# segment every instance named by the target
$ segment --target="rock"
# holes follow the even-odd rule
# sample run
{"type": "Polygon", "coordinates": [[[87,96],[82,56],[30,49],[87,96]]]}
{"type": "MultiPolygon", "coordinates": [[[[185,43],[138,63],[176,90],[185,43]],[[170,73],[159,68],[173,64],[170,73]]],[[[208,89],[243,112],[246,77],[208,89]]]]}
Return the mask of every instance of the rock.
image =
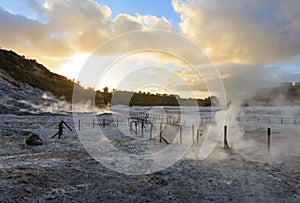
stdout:
{"type": "Polygon", "coordinates": [[[147,180],[152,183],[160,186],[164,186],[168,185],[167,179],[166,181],[164,178],[158,177],[151,177],[147,180]]]}
{"type": "Polygon", "coordinates": [[[36,134],[32,134],[26,141],[26,144],[29,145],[41,145],[43,144],[43,140],[39,137],[40,136],[36,134]]]}

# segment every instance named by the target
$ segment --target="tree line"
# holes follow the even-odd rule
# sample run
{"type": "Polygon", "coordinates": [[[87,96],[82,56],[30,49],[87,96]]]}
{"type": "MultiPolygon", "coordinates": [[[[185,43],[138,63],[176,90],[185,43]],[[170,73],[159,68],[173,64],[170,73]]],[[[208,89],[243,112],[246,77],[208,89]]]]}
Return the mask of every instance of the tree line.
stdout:
{"type": "MultiPolygon", "coordinates": [[[[96,91],[92,88],[85,88],[81,86],[79,82],[75,82],[65,77],[50,71],[41,64],[37,63],[36,60],[28,59],[24,56],[21,56],[12,51],[2,50],[0,49],[0,71],[17,81],[28,84],[33,87],[41,89],[41,90],[50,92],[57,98],[70,102],[85,102],[92,99],[92,103],[99,107],[115,105],[144,106],[195,106],[193,105],[205,106],[218,105],[218,99],[213,96],[203,99],[196,99],[188,98],[190,99],[181,98],[177,95],[159,94],[140,92],[134,92],[115,90],[111,92],[108,91],[108,87],[104,87],[102,91],[98,90],[96,91]],[[76,90],[76,98],[73,98],[73,91],[76,90]]],[[[13,85],[17,86],[20,84],[10,81],[13,85]]]]}

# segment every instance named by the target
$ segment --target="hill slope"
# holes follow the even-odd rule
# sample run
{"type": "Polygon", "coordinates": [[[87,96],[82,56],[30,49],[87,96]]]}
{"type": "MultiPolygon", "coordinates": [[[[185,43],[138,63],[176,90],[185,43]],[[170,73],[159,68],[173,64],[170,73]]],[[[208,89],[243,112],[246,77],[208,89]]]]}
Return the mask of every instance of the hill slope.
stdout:
{"type": "MultiPolygon", "coordinates": [[[[28,59],[15,53],[12,51],[0,50],[0,94],[1,98],[0,113],[24,114],[28,114],[32,113],[37,114],[56,111],[62,113],[71,111],[71,107],[70,103],[72,100],[73,88],[76,87],[80,92],[82,102],[86,102],[84,98],[88,98],[92,94],[96,93],[92,90],[83,88],[77,84],[63,76],[51,72],[45,67],[34,60],[28,59]],[[51,109],[50,107],[56,105],[57,109],[51,109]]],[[[97,90],[96,97],[96,105],[100,107],[108,105],[109,100],[108,95],[97,90]]]]}
{"type": "Polygon", "coordinates": [[[8,77],[12,78],[15,83],[11,83],[17,87],[21,84],[27,84],[33,87],[41,89],[41,90],[50,92],[57,97],[65,97],[66,101],[71,101],[74,84],[71,80],[69,80],[65,77],[51,72],[46,68],[42,65],[38,63],[34,60],[29,59],[29,60],[23,57],[18,55],[12,51],[0,50],[0,72],[8,77]]]}
{"type": "MultiPolygon", "coordinates": [[[[0,86],[1,106],[0,113],[10,113],[17,114],[49,112],[49,106],[60,103],[62,101],[69,102],[74,101],[72,97],[74,87],[76,87],[76,91],[79,96],[75,102],[80,103],[90,102],[98,107],[105,107],[112,103],[115,105],[119,104],[135,106],[139,105],[142,106],[175,106],[182,105],[186,106],[198,104],[200,106],[208,106],[212,105],[211,99],[214,99],[214,104],[218,103],[217,98],[212,96],[205,99],[184,99],[174,95],[170,95],[154,94],[142,92],[138,93],[114,90],[112,94],[106,90],[102,92],[84,88],[63,76],[51,72],[42,65],[31,59],[27,59],[23,56],[18,55],[12,51],[2,50],[0,48],[0,86]],[[89,101],[89,99],[95,97],[95,101],[89,101]],[[43,106],[38,104],[44,104],[43,106]]],[[[71,111],[70,104],[63,103],[57,106],[57,112],[64,111],[71,111]],[[69,105],[69,108],[63,107],[69,105]]]]}

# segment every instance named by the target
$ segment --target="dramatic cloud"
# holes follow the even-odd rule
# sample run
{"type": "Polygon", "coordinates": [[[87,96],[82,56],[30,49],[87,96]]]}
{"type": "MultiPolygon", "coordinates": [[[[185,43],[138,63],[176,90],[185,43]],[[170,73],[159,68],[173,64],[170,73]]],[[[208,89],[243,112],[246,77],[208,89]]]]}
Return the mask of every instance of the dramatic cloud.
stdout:
{"type": "Polygon", "coordinates": [[[173,0],[173,7],[181,16],[180,30],[182,34],[192,40],[206,51],[216,65],[221,75],[225,88],[228,99],[239,103],[259,89],[263,87],[273,85],[283,81],[296,81],[300,80],[299,75],[291,71],[290,65],[300,65],[292,62],[300,55],[300,25],[299,21],[300,17],[300,1],[296,0],[290,0],[284,1],[276,0],[272,1],[266,0],[256,1],[240,0],[232,1],[210,0],[173,0]]]}
{"type": "Polygon", "coordinates": [[[192,0],[182,1],[174,0],[173,3],[174,8],[181,16],[182,21],[180,27],[183,34],[196,42],[207,51],[208,54],[217,62],[229,62],[247,64],[256,64],[273,63],[284,60],[288,60],[300,54],[300,38],[298,37],[300,32],[300,14],[299,10],[300,6],[300,1],[296,0],[291,0],[283,1],[277,0],[271,1],[267,0],[255,1],[241,0],[233,1],[211,0],[192,0]]]}
{"type": "MultiPolygon", "coordinates": [[[[146,58],[140,58],[144,60],[153,59],[155,66],[160,67],[168,66],[174,77],[169,79],[167,85],[180,92],[189,92],[189,87],[202,93],[207,90],[205,83],[222,79],[228,94],[240,96],[258,89],[269,81],[298,80],[300,71],[289,72],[289,67],[280,71],[279,67],[296,64],[292,60],[300,56],[300,22],[300,0],[289,0],[285,1],[275,0],[271,1],[267,0],[256,1],[242,0],[231,1],[211,0],[173,0],[173,8],[182,17],[178,29],[180,34],[192,40],[196,44],[187,46],[191,41],[174,36],[174,30],[169,20],[163,17],[159,18],[151,15],[140,15],[132,16],[122,12],[113,18],[110,8],[90,0],[27,0],[28,4],[36,13],[36,19],[30,19],[13,13],[0,7],[0,24],[1,28],[0,47],[11,49],[36,59],[52,70],[74,77],[81,67],[87,54],[92,52],[100,45],[115,37],[131,31],[148,31],[152,29],[171,31],[171,33],[145,32],[133,34],[129,37],[118,39],[97,53],[99,56],[110,57],[114,55],[120,55],[137,50],[144,50],[148,47],[154,48],[150,58],[148,53],[143,53],[146,58]],[[206,66],[213,67],[199,48],[203,48],[219,69],[220,75],[215,74],[206,66]],[[195,74],[188,64],[200,64],[199,74],[195,74]],[[188,83],[176,83],[177,76],[188,83]],[[179,55],[183,58],[175,58],[179,55]]],[[[163,77],[164,73],[160,70],[155,75],[163,77]]],[[[119,69],[117,73],[123,73],[119,69]]]]}
{"type": "Polygon", "coordinates": [[[66,58],[79,52],[91,52],[101,44],[117,35],[127,32],[137,30],[159,29],[172,30],[171,22],[164,18],[158,18],[154,16],[132,16],[125,14],[120,14],[114,19],[111,18],[111,10],[107,6],[99,4],[90,0],[67,0],[63,1],[57,0],[46,0],[42,5],[34,0],[28,0],[29,5],[37,12],[37,19],[29,19],[23,16],[16,15],[0,7],[0,26],[5,29],[1,29],[0,44],[3,48],[8,48],[25,54],[33,58],[37,58],[40,62],[48,64],[57,65],[66,60],[66,58]]]}

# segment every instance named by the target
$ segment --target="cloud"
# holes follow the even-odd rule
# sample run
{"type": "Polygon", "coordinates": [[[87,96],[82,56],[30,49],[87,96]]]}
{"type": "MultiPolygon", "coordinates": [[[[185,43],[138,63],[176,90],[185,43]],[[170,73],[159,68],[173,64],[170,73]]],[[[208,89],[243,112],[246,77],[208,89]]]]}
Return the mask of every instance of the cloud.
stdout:
{"type": "MultiPolygon", "coordinates": [[[[250,92],[264,85],[266,81],[264,66],[268,64],[284,63],[300,55],[300,23],[299,0],[282,1],[278,0],[270,1],[266,0],[256,1],[240,0],[232,1],[210,0],[172,0],[174,10],[181,15],[180,31],[184,36],[196,43],[195,45],[187,46],[190,42],[183,38],[179,40],[171,34],[163,33],[164,37],[156,32],[146,32],[131,35],[131,38],[116,40],[98,54],[107,56],[126,53],[135,50],[144,49],[150,46],[159,51],[153,52],[157,59],[162,65],[169,64],[174,68],[174,73],[186,80],[188,85],[169,83],[173,88],[179,91],[188,91],[186,87],[190,87],[194,90],[203,91],[207,88],[202,80],[213,81],[218,77],[208,70],[212,67],[204,54],[200,53],[199,47],[203,48],[217,65],[227,92],[240,96],[245,93],[250,92]],[[208,65],[209,68],[200,68],[201,78],[188,68],[186,63],[208,65]],[[167,53],[167,50],[172,50],[172,53],[167,53]],[[176,55],[184,57],[177,59],[176,55]],[[182,67],[176,70],[176,66],[182,67]]],[[[0,46],[11,49],[37,60],[53,70],[62,64],[67,62],[70,57],[81,52],[92,52],[101,44],[121,34],[137,30],[146,31],[153,29],[159,29],[174,32],[172,25],[166,18],[147,15],[132,16],[122,12],[114,18],[111,17],[112,12],[110,8],[90,0],[27,0],[28,4],[37,14],[35,19],[29,19],[0,8],[0,24],[1,28],[0,41],[0,46]]],[[[291,79],[300,76],[290,77],[289,73],[278,73],[273,78],[291,79]]],[[[163,72],[157,72],[158,76],[163,72]]]]}
{"type": "Polygon", "coordinates": [[[288,60],[300,54],[300,39],[298,36],[300,32],[300,14],[299,10],[300,6],[300,1],[296,0],[279,1],[281,0],[268,1],[270,0],[254,1],[243,0],[235,1],[207,0],[196,1],[198,0],[187,0],[185,1],[173,0],[173,7],[181,16],[180,28],[182,33],[205,49],[214,61],[221,63],[259,64],[274,63],[281,61],[288,60]]]}
{"type": "MultiPolygon", "coordinates": [[[[171,22],[164,18],[158,18],[154,16],[132,16],[125,14],[121,14],[112,20],[110,8],[90,0],[47,0],[43,2],[34,0],[28,0],[28,5],[37,12],[37,19],[29,19],[23,16],[14,14],[0,7],[0,26],[5,29],[1,29],[0,42],[1,47],[12,49],[22,54],[25,54],[47,64],[58,65],[59,61],[48,61],[52,58],[65,58],[80,52],[90,52],[106,41],[120,34],[136,30],[159,29],[172,30],[171,22]]],[[[55,67],[48,67],[53,69],[55,67]]]]}
{"type": "Polygon", "coordinates": [[[148,15],[144,16],[138,15],[137,18],[140,23],[145,27],[149,29],[153,29],[164,30],[172,31],[173,30],[171,22],[164,17],[160,18],[156,17],[157,16],[148,15]]]}
{"type": "Polygon", "coordinates": [[[18,52],[23,55],[29,56],[36,59],[41,60],[43,56],[54,57],[63,57],[72,54],[69,44],[64,39],[58,38],[51,38],[51,33],[48,27],[40,22],[31,20],[19,15],[15,15],[0,9],[0,26],[5,29],[1,29],[0,42],[1,47],[6,48],[12,49],[18,52]]]}

